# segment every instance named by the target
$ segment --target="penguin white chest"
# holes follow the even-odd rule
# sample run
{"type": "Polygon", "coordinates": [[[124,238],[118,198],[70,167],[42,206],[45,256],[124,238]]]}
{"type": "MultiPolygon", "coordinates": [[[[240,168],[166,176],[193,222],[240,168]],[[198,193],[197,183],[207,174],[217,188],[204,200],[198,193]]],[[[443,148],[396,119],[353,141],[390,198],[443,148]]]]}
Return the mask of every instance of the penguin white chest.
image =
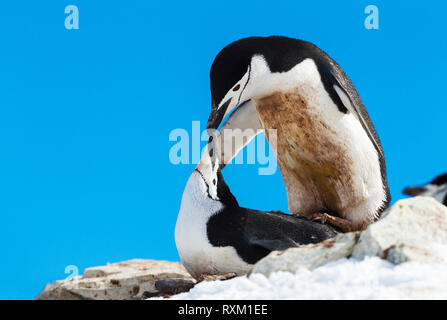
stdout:
{"type": "Polygon", "coordinates": [[[254,100],[256,108],[266,133],[267,138],[276,150],[278,162],[288,194],[289,208],[292,213],[308,216],[322,210],[332,210],[359,225],[372,221],[383,196],[380,166],[375,148],[360,124],[352,114],[340,112],[321,84],[317,85],[313,82],[303,82],[293,89],[286,91],[277,91],[267,96],[254,100]],[[269,135],[271,129],[276,130],[276,144],[269,135]]]}
{"type": "Polygon", "coordinates": [[[175,240],[178,252],[182,262],[185,267],[192,276],[196,278],[202,274],[214,275],[233,272],[239,275],[246,274],[252,267],[243,261],[238,255],[236,251],[233,247],[215,247],[209,242],[207,234],[207,222],[212,215],[218,213],[222,208],[222,204],[218,201],[209,198],[206,194],[206,186],[197,173],[193,173],[188,182],[183,195],[180,211],[177,219],[175,231],[175,240]]]}

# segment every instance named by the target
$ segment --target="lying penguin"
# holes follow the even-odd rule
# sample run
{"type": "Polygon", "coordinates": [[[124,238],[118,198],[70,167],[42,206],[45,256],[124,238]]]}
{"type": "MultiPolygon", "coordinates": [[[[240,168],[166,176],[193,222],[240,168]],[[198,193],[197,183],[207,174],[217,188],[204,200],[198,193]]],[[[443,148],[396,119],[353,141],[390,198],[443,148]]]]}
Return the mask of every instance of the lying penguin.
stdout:
{"type": "Polygon", "coordinates": [[[404,189],[403,192],[404,194],[412,196],[426,196],[435,198],[436,200],[445,205],[447,205],[447,174],[444,174],[437,177],[427,184],[422,186],[411,186],[404,189]]]}
{"type": "MultiPolygon", "coordinates": [[[[348,77],[334,60],[313,44],[296,39],[275,36],[245,38],[229,44],[216,57],[210,71],[212,106],[207,128],[211,130],[217,129],[224,118],[233,111],[248,103],[252,105],[238,120],[243,126],[251,128],[254,135],[264,130],[268,141],[272,144],[269,132],[273,129],[277,131],[275,152],[287,192],[289,210],[293,214],[324,220],[346,231],[360,230],[374,222],[387,207],[391,199],[386,174],[385,158],[380,140],[358,93],[348,77]]],[[[222,159],[234,157],[226,154],[222,159]]]]}
{"type": "Polygon", "coordinates": [[[175,240],[179,255],[183,264],[190,274],[197,279],[202,279],[209,275],[224,275],[229,274],[242,275],[248,273],[256,262],[275,250],[282,250],[304,244],[317,243],[335,236],[337,232],[329,226],[298,217],[278,212],[266,212],[239,207],[236,199],[223,179],[219,157],[220,152],[214,152],[226,141],[218,134],[211,138],[199,163],[190,177],[185,188],[175,230],[175,240]]]}

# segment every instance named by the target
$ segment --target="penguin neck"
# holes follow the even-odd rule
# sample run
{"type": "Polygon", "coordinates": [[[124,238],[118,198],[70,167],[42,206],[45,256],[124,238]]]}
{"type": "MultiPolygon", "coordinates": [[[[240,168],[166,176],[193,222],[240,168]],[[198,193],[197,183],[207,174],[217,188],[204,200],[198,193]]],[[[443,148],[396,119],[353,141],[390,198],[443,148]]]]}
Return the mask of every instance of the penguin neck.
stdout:
{"type": "Polygon", "coordinates": [[[204,181],[207,188],[207,196],[212,199],[220,202],[226,207],[237,207],[238,204],[236,199],[225,182],[220,168],[220,162],[218,156],[213,147],[211,143],[208,144],[200,161],[195,170],[200,174],[204,181]]]}
{"type": "Polygon", "coordinates": [[[219,161],[218,157],[214,153],[214,148],[208,144],[205,149],[201,159],[196,168],[196,170],[201,174],[203,178],[207,183],[211,183],[216,186],[218,176],[217,171],[218,173],[219,167],[219,161]]]}

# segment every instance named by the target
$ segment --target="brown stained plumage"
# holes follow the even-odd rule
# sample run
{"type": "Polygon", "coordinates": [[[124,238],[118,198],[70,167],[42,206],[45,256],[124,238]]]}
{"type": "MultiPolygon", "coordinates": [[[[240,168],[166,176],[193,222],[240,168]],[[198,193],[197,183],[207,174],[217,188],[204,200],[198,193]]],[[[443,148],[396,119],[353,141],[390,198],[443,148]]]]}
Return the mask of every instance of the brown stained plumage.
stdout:
{"type": "Polygon", "coordinates": [[[257,110],[266,131],[267,138],[270,142],[268,129],[276,129],[277,139],[276,143],[278,163],[286,186],[289,199],[289,207],[292,213],[309,216],[320,210],[334,210],[343,216],[343,211],[363,199],[355,199],[355,193],[352,189],[352,174],[351,170],[352,160],[346,151],[346,146],[338,139],[335,131],[324,121],[314,103],[311,90],[307,89],[307,96],[298,92],[300,91],[286,93],[282,92],[276,92],[266,97],[254,100],[257,110]]]}

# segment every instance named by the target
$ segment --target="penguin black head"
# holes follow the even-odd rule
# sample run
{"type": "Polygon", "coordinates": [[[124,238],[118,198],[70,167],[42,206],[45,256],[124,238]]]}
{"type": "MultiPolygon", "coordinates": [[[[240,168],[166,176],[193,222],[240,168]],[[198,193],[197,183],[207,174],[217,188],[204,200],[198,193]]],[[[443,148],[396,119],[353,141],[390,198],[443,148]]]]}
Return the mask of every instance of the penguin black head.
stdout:
{"type": "Polygon", "coordinates": [[[425,185],[419,186],[410,186],[404,189],[403,192],[404,194],[412,196],[432,196],[438,198],[443,203],[447,204],[447,197],[444,201],[444,193],[447,193],[447,174],[443,174],[438,176],[429,183],[425,185]]]}
{"type": "Polygon", "coordinates": [[[447,184],[447,174],[442,174],[431,181],[430,184],[439,186],[447,184]]]}
{"type": "Polygon", "coordinates": [[[217,129],[224,118],[235,108],[258,95],[264,94],[268,87],[269,74],[288,71],[308,57],[317,55],[326,55],[319,49],[311,43],[296,39],[278,36],[269,37],[253,37],[241,39],[230,44],[220,51],[213,63],[210,72],[210,81],[212,100],[212,108],[207,127],[209,129],[217,129]]]}

